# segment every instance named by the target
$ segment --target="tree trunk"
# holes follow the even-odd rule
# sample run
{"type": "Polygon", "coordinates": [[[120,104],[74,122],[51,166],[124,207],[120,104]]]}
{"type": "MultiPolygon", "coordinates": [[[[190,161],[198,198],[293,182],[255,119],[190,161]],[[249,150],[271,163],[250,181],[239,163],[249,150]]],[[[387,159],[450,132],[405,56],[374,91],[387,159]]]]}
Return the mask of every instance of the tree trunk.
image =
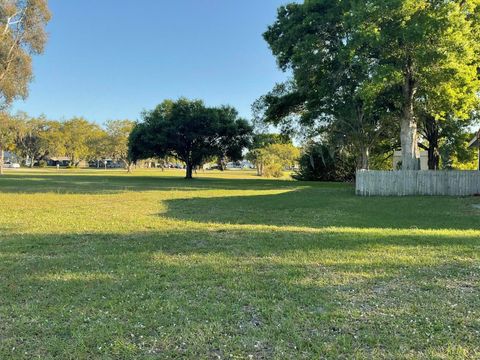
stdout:
{"type": "Polygon", "coordinates": [[[191,162],[187,162],[186,165],[186,175],[185,179],[192,179],[193,177],[192,178],[193,168],[193,164],[192,166],[191,162]]]}
{"type": "Polygon", "coordinates": [[[439,133],[438,124],[434,117],[430,115],[426,115],[424,122],[425,130],[425,136],[428,142],[428,149],[427,147],[428,155],[428,166],[429,170],[438,170],[439,168],[440,157],[439,152],[439,133]]]}
{"type": "Polygon", "coordinates": [[[4,150],[0,148],[0,175],[3,175],[4,157],[4,150]]]}
{"type": "Polygon", "coordinates": [[[362,146],[360,150],[360,154],[357,160],[357,169],[360,170],[368,170],[369,168],[369,148],[366,146],[362,146]]]}
{"type": "Polygon", "coordinates": [[[437,145],[432,145],[434,146],[429,146],[428,153],[428,166],[429,170],[438,170],[439,168],[440,158],[437,145]]]}
{"type": "Polygon", "coordinates": [[[401,132],[400,136],[402,152],[402,170],[419,170],[417,135],[417,124],[414,115],[414,99],[416,88],[411,64],[406,67],[404,77],[405,75],[405,80],[403,88],[403,98],[404,96],[403,112],[401,120],[401,132]]]}
{"type": "Polygon", "coordinates": [[[225,160],[222,156],[221,158],[219,158],[218,162],[219,170],[221,171],[225,171],[226,167],[225,160]]]}
{"type": "Polygon", "coordinates": [[[258,162],[256,166],[257,170],[257,176],[263,176],[263,162],[258,162]]]}

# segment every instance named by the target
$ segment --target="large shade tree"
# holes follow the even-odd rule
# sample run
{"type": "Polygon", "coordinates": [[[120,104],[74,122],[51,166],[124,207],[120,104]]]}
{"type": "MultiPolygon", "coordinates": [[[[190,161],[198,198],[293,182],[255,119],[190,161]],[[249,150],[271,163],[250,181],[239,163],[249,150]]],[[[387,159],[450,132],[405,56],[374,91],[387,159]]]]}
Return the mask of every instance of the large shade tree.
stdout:
{"type": "MultiPolygon", "coordinates": [[[[402,168],[407,169],[418,169],[418,137],[419,117],[423,115],[430,121],[448,121],[452,119],[468,119],[478,103],[478,92],[480,88],[477,69],[480,65],[479,47],[480,43],[480,3],[476,0],[397,0],[393,1],[369,0],[362,5],[352,6],[351,24],[356,30],[352,43],[360,56],[368,59],[373,64],[368,86],[373,89],[397,88],[401,100],[396,104],[399,117],[402,152],[402,168]]],[[[436,161],[430,157],[431,166],[436,161]]]]}
{"type": "Polygon", "coordinates": [[[393,129],[387,123],[385,114],[391,109],[391,98],[378,93],[378,98],[364,85],[368,82],[372,65],[366,57],[358,56],[351,43],[355,30],[347,20],[352,5],[347,1],[307,1],[303,4],[290,4],[280,8],[277,20],[264,35],[281,69],[292,73],[292,79],[284,84],[279,84],[269,93],[256,101],[255,108],[265,122],[281,126],[284,131],[293,123],[298,127],[308,129],[307,133],[313,137],[326,132],[341,132],[354,147],[357,158],[358,168],[368,168],[370,152],[376,142],[381,137],[391,136],[388,130],[393,129]],[[379,100],[385,101],[382,107],[377,107],[379,100]]]}
{"type": "Polygon", "coordinates": [[[32,77],[31,55],[40,54],[43,52],[47,36],[45,28],[50,19],[50,14],[46,0],[2,0],[0,3],[0,108],[5,107],[11,103],[16,97],[26,97],[28,93],[28,85],[32,77]]]}
{"type": "Polygon", "coordinates": [[[293,3],[279,8],[277,20],[264,35],[281,69],[292,72],[292,81],[278,86],[261,99],[265,121],[277,124],[297,122],[302,126],[318,128],[327,127],[336,122],[332,129],[340,129],[355,140],[359,167],[367,167],[369,148],[373,146],[371,139],[388,137],[392,129],[399,128],[402,148],[402,164],[404,169],[418,169],[418,140],[417,131],[419,106],[434,118],[447,120],[453,116],[465,119],[476,105],[478,85],[477,72],[479,58],[478,53],[478,0],[398,0],[390,1],[376,0],[358,1],[322,0],[306,0],[303,4],[293,3]]]}
{"type": "Polygon", "coordinates": [[[233,161],[241,158],[243,149],[249,146],[252,129],[245,120],[239,118],[235,110],[227,107],[215,108],[206,107],[202,101],[182,98],[176,101],[166,100],[153,110],[144,113],[142,122],[135,126],[130,136],[129,145],[130,158],[134,161],[153,157],[162,158],[166,156],[172,156],[178,158],[186,164],[186,178],[191,180],[194,167],[202,164],[209,159],[215,156],[229,156],[233,161]]]}

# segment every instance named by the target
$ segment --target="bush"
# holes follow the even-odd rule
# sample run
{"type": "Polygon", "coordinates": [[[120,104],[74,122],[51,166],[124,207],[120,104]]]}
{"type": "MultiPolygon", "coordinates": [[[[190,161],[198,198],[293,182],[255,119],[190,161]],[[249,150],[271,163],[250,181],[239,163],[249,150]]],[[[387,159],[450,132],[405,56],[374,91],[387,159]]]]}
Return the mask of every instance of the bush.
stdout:
{"type": "Polygon", "coordinates": [[[267,177],[272,177],[279,178],[283,176],[283,170],[285,169],[292,168],[297,161],[301,151],[291,143],[285,144],[270,144],[264,147],[251,150],[248,157],[261,168],[259,175],[267,177]]]}
{"type": "Polygon", "coordinates": [[[292,177],[298,180],[317,181],[331,181],[344,182],[353,181],[355,177],[355,158],[340,149],[331,148],[324,144],[312,143],[305,148],[299,162],[299,168],[292,177]]]}
{"type": "Polygon", "coordinates": [[[47,165],[47,161],[43,160],[40,160],[38,163],[38,167],[42,168],[46,168],[48,164],[47,165]]]}
{"type": "Polygon", "coordinates": [[[263,176],[268,177],[279,178],[283,176],[283,168],[281,164],[277,163],[271,163],[269,164],[264,166],[263,171],[263,176]]]}

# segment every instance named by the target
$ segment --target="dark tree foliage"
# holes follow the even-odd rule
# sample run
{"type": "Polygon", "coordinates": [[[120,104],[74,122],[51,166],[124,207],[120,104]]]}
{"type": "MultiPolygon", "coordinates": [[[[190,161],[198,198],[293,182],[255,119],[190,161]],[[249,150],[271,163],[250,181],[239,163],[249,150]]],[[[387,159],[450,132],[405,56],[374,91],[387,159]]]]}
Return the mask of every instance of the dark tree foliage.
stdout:
{"type": "Polygon", "coordinates": [[[129,157],[134,161],[151,157],[158,157],[173,156],[186,163],[186,178],[191,180],[193,169],[214,156],[228,157],[232,160],[239,160],[242,156],[242,150],[250,145],[252,128],[247,121],[239,118],[236,110],[230,107],[210,108],[206,107],[202,101],[182,98],[176,101],[167,100],[157,106],[154,110],[144,113],[142,122],[135,126],[130,136],[129,143],[129,157]]]}
{"type": "Polygon", "coordinates": [[[223,106],[214,110],[219,119],[218,135],[219,135],[216,146],[217,151],[213,155],[219,159],[223,169],[227,159],[234,160],[240,160],[242,157],[243,150],[251,145],[252,127],[246,120],[238,118],[238,113],[234,108],[227,106],[223,106]]]}
{"type": "Polygon", "coordinates": [[[346,182],[353,181],[355,177],[355,158],[340,148],[331,148],[324,144],[314,143],[310,143],[305,149],[299,161],[299,168],[293,176],[296,180],[317,181],[325,181],[346,182]]]}

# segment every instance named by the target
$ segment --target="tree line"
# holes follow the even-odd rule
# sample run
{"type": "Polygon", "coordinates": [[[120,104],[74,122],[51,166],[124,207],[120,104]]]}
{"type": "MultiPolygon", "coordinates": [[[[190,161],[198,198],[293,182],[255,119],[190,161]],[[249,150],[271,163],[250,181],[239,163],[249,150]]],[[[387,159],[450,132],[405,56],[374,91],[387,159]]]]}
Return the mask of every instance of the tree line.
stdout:
{"type": "Polygon", "coordinates": [[[300,152],[299,148],[295,147],[287,136],[276,134],[254,134],[253,128],[247,120],[240,118],[235,108],[227,106],[208,107],[201,101],[181,98],[176,101],[166,100],[154,109],[143,114],[143,120],[139,122],[128,120],[109,120],[103,126],[78,116],[64,121],[50,120],[43,116],[31,117],[22,112],[12,116],[5,112],[0,112],[0,152],[10,151],[20,158],[25,166],[46,166],[50,159],[68,158],[69,166],[76,167],[85,162],[96,162],[98,168],[103,166],[103,161],[109,159],[123,164],[129,172],[138,162],[146,160],[158,163],[163,168],[169,163],[180,163],[186,167],[186,178],[191,179],[194,170],[209,162],[217,163],[220,170],[225,170],[226,162],[248,159],[257,167],[257,176],[281,177],[285,169],[293,169],[300,152]]]}
{"type": "Polygon", "coordinates": [[[31,117],[24,113],[19,113],[13,117],[4,111],[0,116],[0,152],[11,151],[21,158],[25,164],[30,166],[46,164],[48,159],[62,157],[68,157],[71,166],[76,167],[83,161],[98,161],[109,158],[129,165],[128,150],[128,138],[135,123],[130,120],[109,120],[103,126],[79,117],[63,121],[48,120],[44,117],[31,117]]]}

